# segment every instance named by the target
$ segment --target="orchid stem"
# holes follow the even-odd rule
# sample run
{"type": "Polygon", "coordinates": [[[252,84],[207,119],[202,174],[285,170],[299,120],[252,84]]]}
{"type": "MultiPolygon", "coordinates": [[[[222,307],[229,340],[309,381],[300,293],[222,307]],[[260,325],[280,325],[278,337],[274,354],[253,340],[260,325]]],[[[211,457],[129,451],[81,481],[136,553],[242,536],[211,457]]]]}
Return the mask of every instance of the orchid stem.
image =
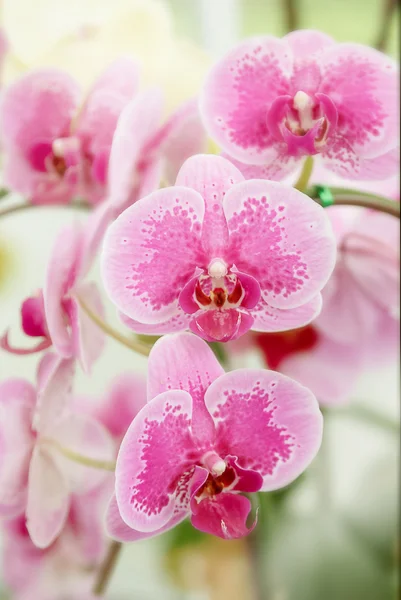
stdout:
{"type": "Polygon", "coordinates": [[[384,52],[386,48],[388,42],[392,18],[395,12],[397,5],[399,5],[399,0],[383,0],[383,10],[381,18],[381,24],[378,36],[376,42],[373,46],[378,50],[384,52]]]}
{"type": "Polygon", "coordinates": [[[313,168],[313,156],[307,156],[304,162],[301,173],[297,181],[294,186],[294,188],[302,192],[305,192],[307,188],[312,172],[313,168]]]}
{"type": "Polygon", "coordinates": [[[284,0],[286,15],[286,23],[287,31],[290,32],[298,29],[299,25],[299,21],[298,17],[299,17],[297,4],[297,0],[284,0]]]}
{"type": "Polygon", "coordinates": [[[110,471],[115,472],[115,462],[104,461],[91,458],[80,454],[68,448],[66,448],[53,439],[46,438],[41,441],[52,446],[58,450],[61,454],[67,458],[72,461],[83,465],[89,467],[97,469],[110,471]]]}
{"type": "Polygon", "coordinates": [[[379,211],[391,215],[400,219],[400,204],[394,200],[383,197],[341,188],[327,188],[323,186],[314,186],[306,193],[322,206],[325,208],[332,205],[343,206],[351,206],[362,207],[379,211]]]}
{"type": "Polygon", "coordinates": [[[109,549],[104,561],[99,570],[98,576],[93,589],[94,596],[100,596],[104,595],[111,577],[114,571],[119,556],[122,549],[122,542],[112,541],[109,547],[109,549]]]}
{"type": "MultiPolygon", "coordinates": [[[[67,204],[43,204],[23,203],[8,207],[0,211],[0,218],[4,217],[20,212],[35,208],[69,208],[83,210],[89,210],[91,205],[81,202],[72,202],[67,204]]],[[[0,198],[1,194],[2,190],[0,190],[0,198]]]]}
{"type": "Polygon", "coordinates": [[[87,306],[81,298],[79,298],[79,303],[83,310],[89,317],[105,334],[114,339],[121,344],[138,353],[144,356],[149,356],[151,348],[150,346],[139,341],[130,338],[120,333],[104,321],[87,306]]]}

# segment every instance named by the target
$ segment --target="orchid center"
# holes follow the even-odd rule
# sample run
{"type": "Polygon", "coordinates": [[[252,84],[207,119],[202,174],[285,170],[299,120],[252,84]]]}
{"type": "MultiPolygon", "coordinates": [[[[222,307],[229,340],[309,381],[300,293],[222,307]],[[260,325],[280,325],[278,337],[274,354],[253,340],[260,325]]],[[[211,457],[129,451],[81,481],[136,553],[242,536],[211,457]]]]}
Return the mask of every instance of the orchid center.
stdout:
{"type": "Polygon", "coordinates": [[[218,454],[213,451],[211,451],[204,456],[202,460],[203,466],[210,472],[205,482],[198,491],[195,498],[198,503],[204,499],[213,497],[225,491],[230,491],[237,480],[237,475],[234,469],[225,462],[218,454]]]}
{"type": "Polygon", "coordinates": [[[214,259],[209,265],[207,274],[201,274],[195,286],[194,299],[200,308],[209,308],[221,310],[231,308],[235,308],[239,306],[244,296],[244,291],[240,281],[236,274],[230,272],[225,262],[220,259],[214,259]]]}

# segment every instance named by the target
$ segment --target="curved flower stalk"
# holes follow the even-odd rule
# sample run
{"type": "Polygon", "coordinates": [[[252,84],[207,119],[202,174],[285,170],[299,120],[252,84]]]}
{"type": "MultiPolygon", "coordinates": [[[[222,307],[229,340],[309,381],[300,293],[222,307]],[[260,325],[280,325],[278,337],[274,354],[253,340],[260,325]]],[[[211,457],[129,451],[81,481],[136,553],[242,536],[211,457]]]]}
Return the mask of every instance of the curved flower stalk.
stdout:
{"type": "Polygon", "coordinates": [[[254,528],[256,519],[249,529],[247,522],[252,503],[242,493],[274,490],[289,484],[309,465],[319,448],[322,434],[322,417],[314,396],[305,388],[280,374],[263,370],[244,369],[225,374],[207,343],[192,334],[182,333],[164,337],[156,343],[149,357],[148,402],[132,422],[121,444],[116,467],[116,496],[111,501],[107,518],[109,534],[123,541],[137,540],[163,533],[190,515],[194,528],[227,539],[242,537],[254,528]]]}
{"type": "Polygon", "coordinates": [[[317,31],[293,31],[282,39],[267,36],[244,41],[230,52],[212,68],[204,87],[201,102],[201,110],[207,130],[229,156],[242,163],[248,178],[279,179],[295,170],[305,156],[315,156],[328,169],[344,177],[355,180],[384,179],[398,172],[399,159],[398,120],[398,76],[395,61],[371,48],[356,44],[337,44],[328,36],[317,31]]]}
{"type": "Polygon", "coordinates": [[[83,227],[77,223],[65,226],[58,234],[49,260],[44,288],[35,295],[25,300],[21,306],[22,328],[26,335],[39,339],[38,343],[30,349],[16,348],[9,343],[7,331],[0,340],[0,347],[9,352],[16,354],[30,354],[44,350],[52,346],[57,354],[64,358],[76,357],[85,371],[90,371],[92,365],[102,353],[104,346],[104,334],[88,316],[80,305],[80,298],[99,315],[103,315],[103,304],[96,284],[85,280],[95,257],[104,232],[105,223],[93,213],[83,227]]]}
{"type": "Polygon", "coordinates": [[[175,186],[154,192],[125,211],[109,228],[104,239],[102,262],[103,281],[109,295],[123,314],[123,319],[134,331],[156,335],[189,328],[208,341],[226,341],[237,338],[248,330],[272,331],[289,329],[309,323],[319,312],[321,307],[320,291],[327,281],[335,263],[335,242],[324,210],[298,191],[281,184],[259,180],[245,182],[240,172],[228,161],[220,157],[201,155],[190,158],[180,170],[175,186]]]}
{"type": "Polygon", "coordinates": [[[71,493],[83,494],[97,487],[107,477],[107,471],[73,462],[67,456],[82,456],[95,464],[106,463],[113,459],[113,443],[106,429],[93,418],[72,410],[69,406],[74,370],[74,360],[64,360],[48,353],[42,360],[39,367],[37,389],[23,379],[7,379],[0,386],[0,435],[2,454],[0,474],[0,514],[8,518],[25,513],[30,539],[39,548],[46,548],[54,542],[64,527],[71,505],[71,493]]]}
{"type": "Polygon", "coordinates": [[[68,516],[62,531],[56,540],[46,549],[36,548],[29,536],[23,514],[4,523],[4,536],[2,561],[5,584],[13,594],[14,600],[29,600],[36,598],[43,600],[56,600],[62,597],[68,600],[90,600],[95,570],[101,562],[105,552],[106,544],[102,520],[106,497],[103,487],[80,496],[72,495],[68,516]]]}

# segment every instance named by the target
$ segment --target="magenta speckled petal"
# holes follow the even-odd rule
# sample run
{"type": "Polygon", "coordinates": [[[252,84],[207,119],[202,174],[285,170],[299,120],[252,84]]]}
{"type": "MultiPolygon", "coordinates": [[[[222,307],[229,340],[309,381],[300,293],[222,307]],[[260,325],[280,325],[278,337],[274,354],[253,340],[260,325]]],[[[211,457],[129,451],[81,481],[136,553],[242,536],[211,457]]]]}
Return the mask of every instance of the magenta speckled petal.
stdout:
{"type": "Polygon", "coordinates": [[[195,446],[190,433],[192,410],[192,398],[187,392],[180,390],[173,390],[162,393],[148,403],[138,414],[130,426],[122,442],[117,460],[116,473],[116,497],[122,519],[132,528],[145,532],[153,532],[165,526],[175,516],[188,508],[188,483],[192,474],[195,446]]]}
{"type": "Polygon", "coordinates": [[[205,202],[205,212],[202,229],[202,243],[206,253],[211,258],[224,254],[228,242],[228,232],[227,225],[223,210],[223,204],[224,196],[233,185],[244,180],[243,176],[233,164],[220,156],[208,155],[198,155],[190,158],[185,162],[178,174],[176,184],[194,189],[201,195],[205,202]]]}
{"type": "Polygon", "coordinates": [[[205,261],[200,243],[201,228],[204,212],[204,201],[198,193],[187,188],[177,186],[156,191],[124,211],[109,228],[104,239],[102,259],[102,272],[104,285],[111,299],[123,313],[133,319],[146,323],[161,323],[176,315],[180,290],[194,273],[196,266],[205,261]]]}
{"type": "Polygon", "coordinates": [[[76,282],[80,268],[82,257],[82,235],[80,227],[76,225],[67,225],[59,232],[51,253],[49,264],[48,262],[44,292],[44,302],[47,325],[56,352],[66,358],[73,355],[73,346],[68,324],[68,320],[63,303],[64,296],[69,292],[76,282]]]}
{"type": "Polygon", "coordinates": [[[68,516],[69,502],[69,492],[66,479],[55,463],[50,453],[44,448],[36,447],[30,464],[28,496],[26,514],[28,530],[33,543],[40,548],[46,548],[51,545],[61,531],[68,516]]]}
{"type": "Polygon", "coordinates": [[[36,401],[36,395],[33,386],[24,379],[5,379],[0,385],[0,451],[1,455],[0,476],[0,516],[11,516],[24,510],[26,499],[28,469],[34,442],[34,438],[31,427],[33,413],[36,401]]]}
{"type": "Polygon", "coordinates": [[[135,530],[130,527],[122,520],[118,507],[115,495],[113,495],[108,506],[106,514],[106,530],[108,535],[114,539],[123,542],[132,542],[150,538],[161,534],[169,530],[177,525],[185,519],[188,515],[188,511],[184,511],[176,515],[162,527],[156,531],[148,532],[142,532],[135,530]]]}
{"type": "Polygon", "coordinates": [[[268,36],[261,38],[255,38],[244,41],[231,51],[211,69],[206,81],[200,101],[200,109],[208,132],[225,151],[236,159],[251,164],[267,164],[276,153],[273,147],[274,141],[267,127],[267,113],[270,105],[276,98],[289,92],[289,79],[292,73],[293,59],[288,45],[283,41],[273,37],[268,36]]]}
{"type": "Polygon", "coordinates": [[[224,208],[230,233],[230,259],[239,270],[255,277],[261,288],[262,296],[269,305],[281,309],[295,308],[311,300],[327,282],[335,264],[336,246],[329,219],[322,208],[309,198],[291,187],[275,182],[260,180],[250,180],[236,185],[226,194],[224,208]]]}
{"type": "Polygon", "coordinates": [[[109,201],[120,210],[127,205],[138,182],[137,164],[141,157],[141,152],[145,144],[155,132],[161,119],[163,102],[159,89],[151,89],[137,95],[124,109],[120,115],[113,139],[110,156],[109,169],[109,201]]]}
{"type": "Polygon", "coordinates": [[[208,386],[224,372],[215,355],[205,342],[198,337],[188,333],[177,333],[177,334],[165,336],[156,342],[150,354],[148,364],[148,400],[152,400],[156,395],[169,390],[184,390],[191,395],[193,404],[192,411],[192,431],[195,438],[210,441],[214,438],[214,424],[204,405],[204,395],[208,386]]]}
{"type": "Polygon", "coordinates": [[[379,156],[372,159],[364,159],[357,155],[347,140],[338,136],[337,135],[322,153],[321,158],[322,166],[343,178],[349,178],[353,180],[385,180],[394,175],[398,170],[400,162],[400,153],[399,148],[395,148],[379,156]]]}
{"type": "Polygon", "coordinates": [[[346,138],[356,153],[365,158],[373,158],[383,154],[397,146],[399,142],[398,75],[396,62],[384,54],[369,47],[351,43],[347,44],[337,44],[327,48],[319,58],[319,63],[324,77],[319,90],[333,99],[339,114],[338,133],[346,138]]]}
{"type": "Polygon", "coordinates": [[[251,311],[254,320],[251,330],[265,332],[284,331],[294,329],[308,324],[316,318],[320,314],[322,307],[322,297],[319,292],[313,299],[299,307],[293,309],[283,310],[271,307],[262,298],[256,308],[251,311]]]}
{"type": "Polygon", "coordinates": [[[211,498],[207,498],[200,502],[197,508],[197,512],[192,514],[191,518],[191,522],[194,527],[203,532],[211,534],[224,539],[235,539],[240,538],[250,533],[256,524],[256,520],[251,528],[247,527],[246,521],[251,511],[252,507],[250,500],[244,496],[231,493],[223,493],[211,498]]]}
{"type": "Polygon", "coordinates": [[[302,473],[314,458],[320,446],[322,436],[323,420],[315,397],[309,390],[296,382],[276,372],[264,370],[241,369],[227,373],[211,384],[205,395],[205,403],[216,424],[216,451],[222,456],[229,453],[238,457],[238,462],[242,468],[255,470],[263,476],[264,482],[261,491],[273,490],[287,485],[302,473]]]}

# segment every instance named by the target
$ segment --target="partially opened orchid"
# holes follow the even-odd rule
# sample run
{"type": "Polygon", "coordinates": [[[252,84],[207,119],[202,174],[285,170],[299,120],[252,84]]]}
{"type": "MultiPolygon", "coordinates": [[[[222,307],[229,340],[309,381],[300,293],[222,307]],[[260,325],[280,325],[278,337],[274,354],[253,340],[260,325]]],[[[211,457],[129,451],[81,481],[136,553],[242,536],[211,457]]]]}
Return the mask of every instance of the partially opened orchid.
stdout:
{"type": "Polygon", "coordinates": [[[274,490],[289,484],[308,466],[319,448],[322,432],[322,418],[315,398],[308,390],[292,380],[274,372],[247,369],[225,373],[207,344],[192,334],[182,333],[164,337],[156,343],[149,357],[148,378],[148,403],[135,417],[121,444],[116,467],[116,497],[111,502],[108,515],[108,526],[110,534],[125,541],[140,539],[164,532],[189,516],[194,527],[220,537],[229,539],[245,536],[254,526],[248,527],[247,519],[251,510],[251,502],[242,493],[274,490]]]}
{"type": "Polygon", "coordinates": [[[189,328],[208,341],[226,341],[237,338],[249,329],[268,331],[284,330],[309,323],[319,312],[321,307],[320,291],[329,278],[335,259],[335,243],[326,214],[318,205],[294,189],[275,183],[258,180],[245,182],[240,172],[228,161],[220,157],[201,155],[188,159],[179,172],[175,186],[154,192],[125,211],[108,229],[103,248],[103,277],[106,288],[111,298],[126,317],[125,321],[134,331],[158,334],[189,328]]]}
{"type": "Polygon", "coordinates": [[[74,491],[81,494],[93,489],[103,481],[108,472],[89,466],[84,466],[72,461],[77,455],[109,462],[113,457],[113,443],[106,429],[93,418],[71,410],[68,405],[70,397],[74,372],[74,361],[60,359],[48,353],[42,360],[39,367],[37,389],[24,379],[6,379],[0,386],[0,444],[2,455],[0,474],[0,515],[6,518],[25,514],[28,531],[33,543],[41,549],[51,545],[63,529],[70,509],[71,495],[74,491]]]}
{"type": "Polygon", "coordinates": [[[280,39],[269,36],[245,40],[232,50],[212,68],[204,86],[201,102],[201,110],[207,129],[228,155],[247,165],[256,165],[251,176],[278,179],[294,171],[305,156],[318,156],[326,168],[351,179],[384,179],[397,173],[399,161],[398,108],[398,76],[396,63],[385,55],[371,48],[356,44],[336,44],[332,38],[320,32],[307,30],[292,32],[280,39]]]}
{"type": "Polygon", "coordinates": [[[104,334],[93,322],[82,307],[81,303],[98,314],[103,315],[103,306],[100,294],[95,283],[84,280],[95,258],[103,233],[104,221],[94,213],[84,227],[77,223],[63,227],[59,233],[49,261],[44,289],[39,291],[37,295],[27,298],[23,303],[21,309],[22,329],[26,335],[40,338],[38,344],[31,348],[20,348],[12,346],[8,339],[8,330],[0,340],[0,347],[9,352],[16,354],[30,354],[44,350],[52,346],[61,357],[67,358],[74,357],[79,360],[83,369],[89,371],[94,361],[101,355],[104,345],[104,334]]]}

